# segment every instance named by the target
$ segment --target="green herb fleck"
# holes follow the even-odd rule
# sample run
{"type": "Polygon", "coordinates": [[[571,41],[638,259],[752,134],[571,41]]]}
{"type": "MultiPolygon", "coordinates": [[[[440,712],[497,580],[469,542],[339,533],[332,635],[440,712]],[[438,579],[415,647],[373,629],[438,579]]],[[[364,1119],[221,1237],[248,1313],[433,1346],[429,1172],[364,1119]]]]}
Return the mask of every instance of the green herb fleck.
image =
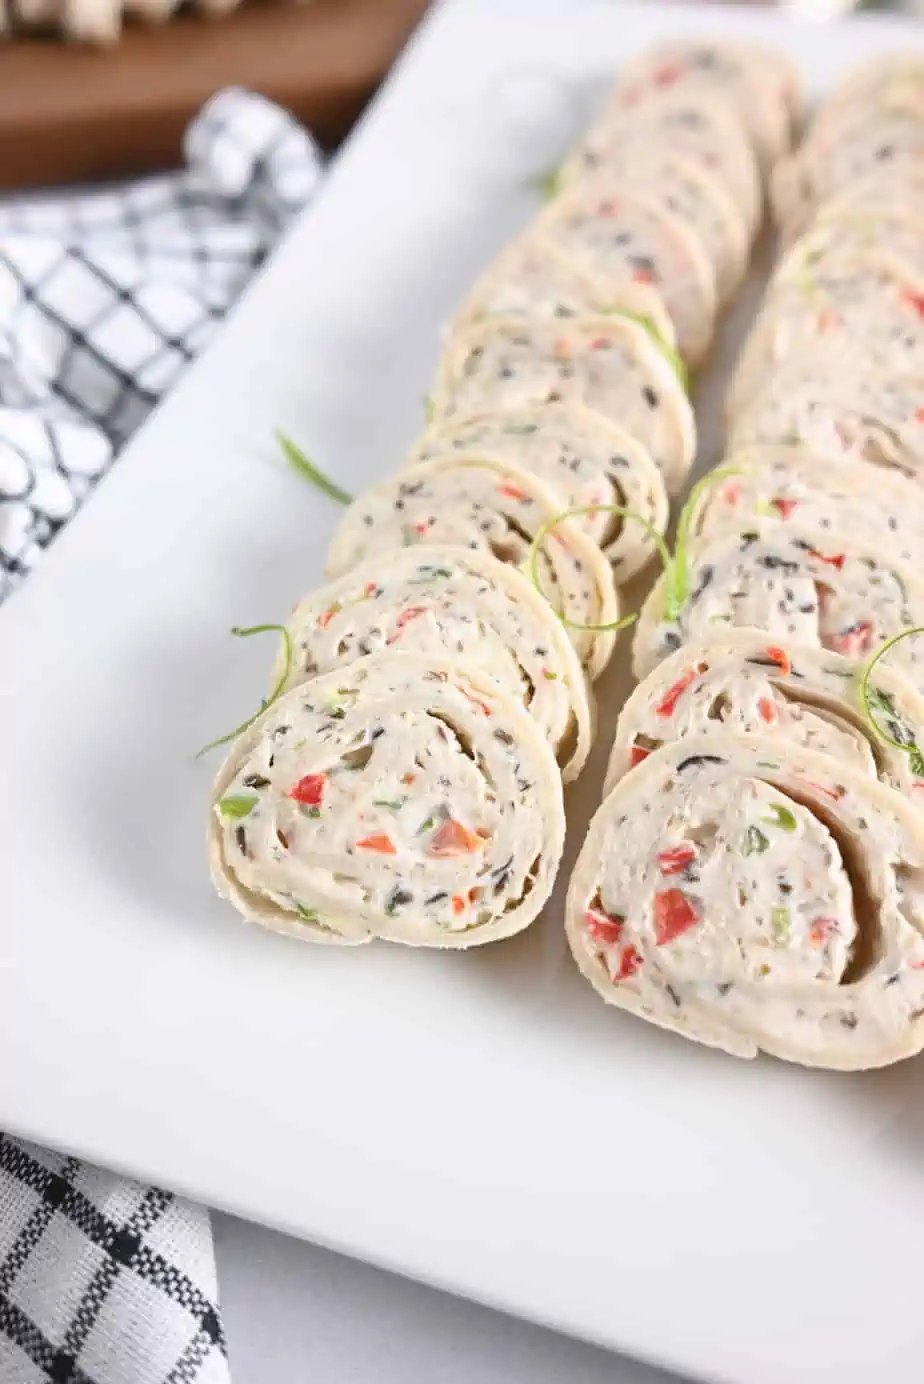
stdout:
{"type": "Polygon", "coordinates": [[[248,628],[232,627],[231,634],[237,637],[248,637],[255,634],[274,631],[279,633],[283,642],[283,667],[276,684],[269,696],[255,713],[227,734],[203,746],[196,754],[197,759],[211,750],[234,740],[250,727],[268,707],[275,703],[282,694],[290,677],[294,659],[293,641],[286,626],[275,624],[264,624],[248,628]]]}
{"type": "Polygon", "coordinates": [[[403,797],[395,800],[374,800],[374,805],[378,807],[396,811],[400,810],[407,801],[407,797],[403,797]]]}
{"type": "Polygon", "coordinates": [[[319,914],[317,909],[307,907],[297,901],[293,901],[296,909],[299,914],[306,922],[317,923],[319,919],[319,914]]]}
{"type": "Polygon", "coordinates": [[[788,942],[790,937],[791,917],[790,908],[783,906],[774,906],[771,910],[771,921],[774,939],[778,943],[782,944],[788,942]]]}
{"type": "Polygon", "coordinates": [[[423,397],[423,405],[426,425],[430,426],[433,422],[435,417],[435,409],[432,396],[428,391],[423,397]]]}
{"type": "Polygon", "coordinates": [[[553,200],[561,190],[562,185],[560,169],[556,166],[532,181],[529,185],[539,191],[545,200],[553,200]]]}
{"type": "Polygon", "coordinates": [[[742,852],[745,857],[755,854],[762,854],[769,849],[769,838],[757,827],[752,825],[747,828],[745,845],[742,852]]]}
{"type": "Polygon", "coordinates": [[[311,806],[299,803],[299,809],[301,814],[309,818],[316,819],[321,817],[321,809],[317,806],[311,806]]]}
{"type": "Polygon", "coordinates": [[[543,669],[543,677],[547,680],[557,680],[559,675],[556,673],[548,669],[543,669]]]}
{"type": "Polygon", "coordinates": [[[277,429],[276,438],[286,458],[294,470],[302,477],[340,504],[347,505],[352,502],[353,496],[324,474],[286,434],[277,429]]]}
{"type": "Polygon", "coordinates": [[[420,826],[416,834],[421,834],[433,828],[435,824],[435,818],[431,815],[420,826]]]}
{"type": "Polygon", "coordinates": [[[797,828],[797,819],[791,810],[778,804],[770,804],[771,816],[760,819],[773,827],[777,827],[787,832],[795,832],[797,828]]]}
{"type": "Polygon", "coordinates": [[[220,811],[223,816],[234,819],[240,819],[249,815],[260,799],[255,795],[230,795],[220,800],[218,806],[220,811]]]}

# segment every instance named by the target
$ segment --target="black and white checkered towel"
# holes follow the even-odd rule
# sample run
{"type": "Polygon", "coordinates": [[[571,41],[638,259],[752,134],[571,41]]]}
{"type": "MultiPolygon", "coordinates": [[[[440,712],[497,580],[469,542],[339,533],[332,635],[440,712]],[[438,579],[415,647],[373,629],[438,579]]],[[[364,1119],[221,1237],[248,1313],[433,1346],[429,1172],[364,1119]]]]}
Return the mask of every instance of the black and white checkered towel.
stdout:
{"type": "Polygon", "coordinates": [[[253,93],[228,89],[210,100],[186,134],[186,171],[98,193],[23,200],[0,209],[0,598],[40,560],[41,552],[110,465],[119,447],[213,334],[222,317],[294,213],[306,204],[317,184],[322,166],[313,139],[281,109],[253,93]]]}
{"type": "MultiPolygon", "coordinates": [[[[113,463],[120,446],[203,346],[291,217],[308,202],[322,168],[315,143],[288,115],[255,94],[230,89],[211,100],[187,132],[185,172],[103,192],[19,201],[0,208],[0,600],[35,566],[43,550],[113,463]]],[[[218,1305],[215,1265],[208,1215],[200,1207],[0,1134],[0,1384],[228,1384],[228,1367],[218,1305]]]]}

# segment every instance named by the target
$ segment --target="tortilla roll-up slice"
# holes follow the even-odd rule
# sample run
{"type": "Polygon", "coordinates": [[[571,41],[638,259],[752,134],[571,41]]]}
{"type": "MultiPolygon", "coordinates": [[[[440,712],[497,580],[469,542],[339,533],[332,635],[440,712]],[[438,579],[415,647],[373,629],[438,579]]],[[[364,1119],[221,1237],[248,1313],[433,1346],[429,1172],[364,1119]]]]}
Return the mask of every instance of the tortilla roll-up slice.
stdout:
{"type": "Polygon", "coordinates": [[[619,782],[595,814],[571,880],[566,908],[566,933],[578,967],[605,1001],[675,1033],[744,1058],[764,1052],[795,1063],[841,1071],[881,1067],[916,1054],[924,1045],[924,819],[906,798],[855,768],[774,736],[740,736],[719,730],[661,748],[619,782]]]}
{"type": "Polygon", "coordinates": [[[559,402],[580,402],[622,427],[646,448],[660,471],[670,494],[681,487],[692,462],[697,440],[693,412],[675,365],[643,325],[619,316],[564,321],[496,318],[472,326],[452,338],[446,345],[431,398],[434,422],[438,424],[495,412],[559,402]]]}
{"type": "MultiPolygon", "coordinates": [[[[546,484],[522,469],[475,456],[459,456],[413,466],[364,491],[346,511],[329,545],[326,575],[335,579],[374,557],[381,562],[389,553],[424,542],[433,546],[459,546],[492,554],[495,558],[519,568],[528,562],[531,544],[543,527],[562,515],[561,500],[546,484]]],[[[571,520],[563,520],[546,539],[536,557],[543,598],[570,623],[566,628],[591,681],[601,674],[612,654],[616,635],[612,628],[595,629],[586,627],[611,626],[619,619],[619,604],[611,567],[597,544],[571,520]]]]}
{"type": "Polygon", "coordinates": [[[924,213],[894,201],[874,209],[842,203],[840,211],[828,207],[789,248],[774,270],[771,292],[777,293],[783,285],[794,284],[812,294],[817,280],[823,282],[827,265],[860,264],[871,259],[874,270],[880,261],[880,256],[886,256],[899,276],[904,272],[911,275],[910,292],[924,287],[924,213]]]}
{"type": "Polygon", "coordinates": [[[704,642],[687,645],[663,661],[632,693],[621,711],[608,766],[604,795],[626,774],[664,744],[684,740],[694,754],[698,736],[718,730],[736,735],[772,735],[812,751],[826,754],[884,782],[924,810],[924,760],[919,747],[924,746],[924,699],[903,674],[879,662],[871,676],[869,693],[877,725],[871,725],[861,695],[861,676],[855,663],[833,653],[788,642],[783,649],[760,630],[734,630],[704,642]],[[890,738],[906,746],[902,750],[879,737],[875,726],[881,725],[890,738]]]}
{"type": "Polygon", "coordinates": [[[807,526],[830,535],[858,535],[881,543],[902,562],[917,563],[924,548],[924,489],[898,471],[874,466],[862,461],[836,460],[797,446],[757,447],[728,455],[714,474],[714,481],[703,488],[690,521],[690,533],[697,537],[739,527],[750,517],[766,526],[767,522],[807,526]]]}
{"type": "MultiPolygon", "coordinates": [[[[731,627],[763,630],[772,644],[785,648],[788,641],[836,652],[856,661],[867,659],[885,640],[909,628],[924,625],[924,585],[916,568],[896,561],[881,540],[827,533],[812,528],[744,520],[739,527],[697,539],[688,549],[688,593],[675,619],[666,610],[664,578],[653,589],[640,612],[633,643],[633,671],[640,681],[670,653],[688,643],[722,637],[731,627]]],[[[902,669],[919,690],[924,689],[924,641],[908,640],[898,645],[891,656],[892,665],[902,669]]]]}
{"type": "Polygon", "coordinates": [[[924,281],[910,266],[879,248],[866,254],[832,258],[819,269],[813,265],[804,281],[773,283],[740,355],[726,397],[726,416],[736,419],[781,368],[791,367],[799,360],[826,367],[830,376],[840,382],[848,372],[864,374],[871,367],[894,375],[924,368],[924,281]]]}
{"type": "Polygon", "coordinates": [[[471,323],[498,316],[510,318],[544,316],[560,319],[622,312],[635,319],[647,319],[672,349],[676,347],[676,330],[659,292],[652,284],[627,277],[620,280],[603,276],[577,251],[569,254],[531,227],[506,248],[479,278],[456,312],[447,335],[463,330],[471,323]]]}
{"type": "MultiPolygon", "coordinates": [[[[696,238],[712,267],[720,303],[727,303],[739,289],[746,274],[751,246],[748,224],[720,179],[711,174],[704,165],[671,150],[652,147],[628,148],[620,164],[619,178],[622,184],[631,183],[682,222],[696,238]]],[[[597,180],[603,187],[614,180],[607,174],[597,180]]],[[[589,175],[580,184],[587,187],[594,175],[589,175]]]]}
{"type": "Polygon", "coordinates": [[[465,948],[509,937],[532,923],[548,897],[560,864],[564,830],[561,778],[552,750],[520,701],[474,668],[464,674],[444,661],[389,651],[319,676],[283,695],[235,743],[215,785],[210,816],[210,854],[214,885],[248,920],[309,941],[350,944],[381,938],[416,946],[465,948]]]}
{"type": "Polygon", "coordinates": [[[581,255],[604,281],[617,283],[628,278],[656,288],[676,328],[679,353],[688,364],[695,365],[705,357],[713,337],[718,305],[715,269],[701,240],[686,222],[668,210],[654,193],[639,190],[638,180],[616,180],[608,174],[597,178],[586,178],[557,196],[537,221],[539,233],[567,252],[581,255]]]}
{"type": "Polygon", "coordinates": [[[924,62],[918,54],[892,53],[881,58],[865,62],[847,73],[817,111],[813,119],[812,133],[827,134],[840,126],[844,119],[855,120],[859,114],[865,119],[880,117],[892,110],[914,109],[924,99],[924,62]]]}
{"type": "MultiPolygon", "coordinates": [[[[485,553],[466,548],[422,545],[377,556],[307,596],[295,608],[287,623],[293,646],[293,662],[285,690],[318,675],[351,665],[357,658],[391,650],[440,659],[463,669],[477,668],[494,679],[506,694],[522,701],[554,752],[566,782],[578,776],[587,758],[594,734],[594,706],[580,662],[558,616],[523,573],[485,553]]],[[[284,671],[281,655],[274,674],[274,684],[284,671]]]]}
{"type": "Polygon", "coordinates": [[[617,584],[623,585],[645,565],[655,553],[655,545],[645,524],[660,535],[667,527],[669,507],[663,479],[646,449],[623,428],[580,404],[549,404],[437,424],[421,437],[408,464],[462,455],[478,456],[505,464],[513,464],[538,477],[559,497],[562,510],[609,504],[625,508],[645,523],[599,510],[573,516],[573,521],[598,544],[612,567],[617,584]]]}
{"type": "Polygon", "coordinates": [[[648,102],[632,111],[613,112],[599,120],[559,170],[559,181],[564,188],[596,171],[614,178],[620,178],[624,159],[647,150],[672,150],[703,166],[711,175],[719,179],[744,218],[750,239],[755,235],[761,219],[762,203],[761,179],[753,148],[727,101],[708,93],[679,91],[648,102]]]}
{"type": "Polygon", "coordinates": [[[799,76],[794,65],[781,52],[756,45],[690,40],[673,40],[659,43],[625,65],[602,117],[605,122],[619,112],[637,109],[648,101],[659,99],[667,91],[698,91],[727,100],[744,123],[763,169],[768,170],[791,149],[794,125],[801,116],[803,101],[799,76]]]}
{"type": "Polygon", "coordinates": [[[773,372],[767,384],[730,424],[726,448],[730,455],[755,447],[769,445],[801,446],[834,459],[841,458],[893,469],[913,478],[924,475],[924,414],[921,409],[924,368],[912,373],[890,372],[867,361],[863,370],[859,351],[826,361],[821,353],[816,361],[798,358],[773,372]]]}
{"type": "Polygon", "coordinates": [[[773,171],[770,183],[770,199],[774,217],[786,240],[802,232],[825,201],[873,173],[887,161],[890,170],[907,170],[910,176],[917,176],[924,167],[924,111],[923,107],[884,113],[871,120],[862,109],[832,129],[814,131],[796,154],[780,162],[773,171]]]}

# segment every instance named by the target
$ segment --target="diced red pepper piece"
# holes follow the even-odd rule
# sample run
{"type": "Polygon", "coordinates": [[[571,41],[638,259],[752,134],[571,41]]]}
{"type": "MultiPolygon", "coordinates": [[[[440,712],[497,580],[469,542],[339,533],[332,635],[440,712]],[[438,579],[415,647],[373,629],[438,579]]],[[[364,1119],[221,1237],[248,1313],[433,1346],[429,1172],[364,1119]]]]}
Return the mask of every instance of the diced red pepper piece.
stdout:
{"type": "Polygon", "coordinates": [[[614,945],[619,942],[624,924],[624,919],[607,914],[599,909],[590,907],[586,910],[584,919],[587,930],[593,939],[607,946],[614,945]]]}
{"type": "Polygon", "coordinates": [[[632,977],[640,968],[642,964],[642,958],[635,945],[628,945],[621,954],[618,969],[610,974],[613,981],[618,982],[632,977]]]}
{"type": "Polygon", "coordinates": [[[722,497],[725,503],[731,506],[735,506],[738,502],[740,498],[740,488],[735,482],[731,482],[724,488],[722,497]]]}
{"type": "Polygon", "coordinates": [[[465,911],[466,907],[466,901],[463,895],[456,894],[452,896],[452,907],[454,915],[458,915],[465,911]]]}
{"type": "Polygon", "coordinates": [[[655,85],[659,87],[665,87],[670,86],[676,83],[682,75],[683,71],[682,67],[676,64],[672,64],[661,68],[654,74],[653,80],[655,85]]]}
{"type": "Polygon", "coordinates": [[[396,622],[397,628],[402,629],[412,621],[426,613],[428,607],[418,606],[411,606],[402,611],[396,622]]]}
{"type": "Polygon", "coordinates": [[[797,501],[783,497],[774,497],[771,502],[784,520],[789,518],[796,509],[798,505],[797,501]]]}
{"type": "Polygon", "coordinates": [[[413,526],[416,532],[422,537],[426,535],[430,528],[430,524],[426,522],[418,522],[413,526]]]}
{"type": "Polygon", "coordinates": [[[338,607],[334,607],[327,610],[320,615],[318,619],[318,624],[320,628],[326,628],[338,611],[338,607]]]}
{"type": "Polygon", "coordinates": [[[661,873],[667,876],[681,874],[697,857],[698,851],[693,843],[685,842],[673,848],[659,854],[657,858],[661,873]]]}
{"type": "Polygon", "coordinates": [[[831,789],[815,782],[806,780],[807,786],[824,796],[829,798],[834,801],[839,801],[844,795],[844,789],[839,788],[831,789]]]}
{"type": "Polygon", "coordinates": [[[482,848],[483,842],[480,836],[455,819],[451,818],[442,823],[432,837],[427,852],[430,856],[441,857],[452,857],[473,852],[482,848]]]}
{"type": "Polygon", "coordinates": [[[607,349],[611,343],[609,338],[603,337],[598,337],[591,341],[590,346],[591,349],[596,350],[607,349]]]}
{"type": "Polygon", "coordinates": [[[681,889],[673,888],[654,895],[654,923],[656,944],[660,946],[669,943],[702,921],[701,916],[687,895],[681,889]]]}
{"type": "Polygon", "coordinates": [[[668,717],[672,715],[682,694],[686,691],[699,675],[707,670],[707,664],[698,664],[682,676],[668,691],[664,698],[654,709],[657,715],[668,717]]]}
{"type": "Polygon", "coordinates": [[[814,920],[810,932],[811,941],[816,945],[824,945],[838,929],[837,920],[831,917],[821,917],[814,920]]]}
{"type": "Polygon", "coordinates": [[[815,549],[809,549],[810,555],[822,562],[833,567],[837,570],[841,570],[845,564],[846,558],[844,553],[830,555],[826,555],[815,549]]]}
{"type": "Polygon", "coordinates": [[[758,700],[758,709],[762,719],[768,724],[772,724],[776,722],[778,718],[778,713],[775,703],[769,698],[763,697],[758,700]]]}
{"type": "Polygon", "coordinates": [[[916,420],[920,423],[924,423],[924,406],[917,408],[915,415],[916,420]]]}
{"type": "Polygon", "coordinates": [[[288,796],[295,801],[311,806],[321,806],[323,799],[324,789],[327,778],[326,773],[305,775],[289,791],[288,796]]]}
{"type": "Polygon", "coordinates": [[[459,691],[475,706],[486,716],[489,717],[493,714],[489,706],[469,694],[464,688],[459,687],[459,691]]]}
{"type": "Polygon", "coordinates": [[[924,317],[924,295],[917,293],[910,289],[906,288],[902,290],[901,297],[903,302],[914,309],[920,317],[924,317]]]}
{"type": "Polygon", "coordinates": [[[388,835],[383,833],[376,833],[368,836],[357,841],[356,847],[389,855],[395,855],[397,851],[394,843],[388,835]]]}
{"type": "Polygon", "coordinates": [[[649,750],[639,745],[633,745],[630,749],[630,766],[635,767],[649,757],[652,752],[649,750]]]}
{"type": "Polygon", "coordinates": [[[517,501],[525,501],[529,498],[526,493],[513,485],[507,484],[500,485],[500,493],[517,501]]]}
{"type": "Polygon", "coordinates": [[[649,284],[653,283],[653,276],[650,270],[643,268],[638,268],[633,271],[632,279],[636,282],[644,284],[649,284]]]}
{"type": "Polygon", "coordinates": [[[833,650],[847,657],[857,657],[867,651],[873,628],[871,622],[863,621],[851,626],[840,634],[829,638],[830,645],[833,650]]]}
{"type": "Polygon", "coordinates": [[[786,651],[780,647],[776,646],[772,646],[767,648],[767,657],[779,666],[784,676],[789,676],[792,671],[792,663],[786,651]]]}

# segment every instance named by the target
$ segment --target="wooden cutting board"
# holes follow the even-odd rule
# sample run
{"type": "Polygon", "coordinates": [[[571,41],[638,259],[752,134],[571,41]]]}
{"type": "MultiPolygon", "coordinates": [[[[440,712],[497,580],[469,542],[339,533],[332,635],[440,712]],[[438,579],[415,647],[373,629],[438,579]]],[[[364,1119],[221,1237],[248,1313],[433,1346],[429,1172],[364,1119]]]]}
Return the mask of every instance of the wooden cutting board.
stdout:
{"type": "Polygon", "coordinates": [[[393,62],[427,5],[427,0],[318,0],[302,7],[279,0],[245,0],[242,8],[221,19],[182,13],[160,28],[130,26],[116,45],[105,50],[80,47],[49,39],[16,38],[0,44],[0,189],[18,189],[123,176],[175,166],[180,162],[183,130],[204,100],[225,85],[243,85],[270,97],[298,115],[327,147],[332,147],[343,138],[393,62]]]}

